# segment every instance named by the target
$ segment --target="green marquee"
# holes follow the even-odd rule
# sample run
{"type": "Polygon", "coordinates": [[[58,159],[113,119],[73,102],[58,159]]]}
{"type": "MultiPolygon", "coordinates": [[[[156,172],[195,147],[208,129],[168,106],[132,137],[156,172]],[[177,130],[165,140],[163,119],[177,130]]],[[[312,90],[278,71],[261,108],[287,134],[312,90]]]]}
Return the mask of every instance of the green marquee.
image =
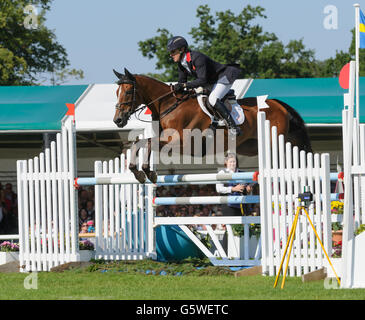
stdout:
{"type": "Polygon", "coordinates": [[[75,103],[88,86],[86,85],[72,85],[68,86],[6,86],[0,87],[0,130],[4,131],[13,130],[23,130],[46,131],[60,130],[61,126],[61,121],[67,111],[66,103],[75,103]]]}
{"type": "MultiPolygon", "coordinates": [[[[349,91],[341,88],[339,84],[338,78],[304,78],[302,79],[262,79],[254,80],[247,92],[245,96],[248,97],[264,95],[268,95],[268,98],[278,99],[283,101],[297,110],[304,120],[306,124],[342,124],[342,111],[344,107],[344,103],[343,94],[349,91]]],[[[360,78],[360,104],[365,101],[365,78],[360,78]]],[[[365,121],[365,110],[360,108],[360,120],[365,121]]]]}
{"type": "MultiPolygon", "coordinates": [[[[37,131],[42,132],[60,130],[61,126],[61,121],[67,111],[66,103],[75,103],[83,94],[88,95],[87,85],[67,85],[63,86],[29,86],[25,87],[9,86],[0,87],[0,132],[13,131],[37,131]]],[[[343,94],[348,91],[341,88],[337,78],[307,78],[305,79],[259,79],[253,81],[245,96],[250,97],[264,95],[268,95],[268,98],[274,98],[282,100],[297,110],[307,125],[313,125],[342,124],[343,94]]],[[[360,78],[360,105],[365,99],[365,78],[360,78]]],[[[101,95],[108,101],[112,100],[109,92],[115,92],[110,90],[101,95]]],[[[360,120],[365,123],[365,112],[363,107],[360,111],[360,120]]],[[[87,121],[90,119],[80,119],[80,121],[87,121]]],[[[106,112],[101,108],[99,112],[106,112]]],[[[84,117],[88,117],[87,111],[84,117]]]]}

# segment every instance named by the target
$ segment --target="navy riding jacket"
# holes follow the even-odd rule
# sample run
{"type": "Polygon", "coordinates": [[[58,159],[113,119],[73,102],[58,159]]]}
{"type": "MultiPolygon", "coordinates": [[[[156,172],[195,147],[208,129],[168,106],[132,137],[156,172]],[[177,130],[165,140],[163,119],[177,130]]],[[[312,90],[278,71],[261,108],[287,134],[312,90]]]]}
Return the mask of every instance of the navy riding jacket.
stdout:
{"type": "Polygon", "coordinates": [[[186,88],[194,88],[207,85],[216,83],[222,77],[226,76],[229,82],[232,83],[238,78],[241,71],[238,67],[238,65],[222,64],[218,63],[202,53],[195,51],[190,51],[186,53],[186,59],[188,63],[189,71],[179,62],[178,64],[179,72],[178,83],[187,83],[186,88]],[[188,76],[191,76],[196,79],[189,82],[187,82],[188,76]]]}

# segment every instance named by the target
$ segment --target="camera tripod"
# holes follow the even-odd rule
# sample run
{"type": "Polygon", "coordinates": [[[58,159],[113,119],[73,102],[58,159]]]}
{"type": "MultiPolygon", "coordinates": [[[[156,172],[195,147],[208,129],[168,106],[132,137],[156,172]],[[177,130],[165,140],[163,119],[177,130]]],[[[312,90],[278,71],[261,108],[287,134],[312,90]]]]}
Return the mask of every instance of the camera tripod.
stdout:
{"type": "Polygon", "coordinates": [[[325,249],[321,241],[311,220],[306,209],[306,205],[300,205],[302,206],[298,206],[294,219],[289,235],[281,262],[275,281],[274,285],[274,289],[277,285],[278,281],[283,265],[287,251],[289,245],[289,251],[284,272],[281,287],[282,290],[284,287],[286,276],[287,271],[289,263],[292,247],[294,240],[297,224],[299,217],[300,211],[302,210],[304,211],[309,222],[315,234],[317,239],[320,244],[333,271],[336,277],[339,284],[340,286],[340,281],[331,262],[325,249]]]}

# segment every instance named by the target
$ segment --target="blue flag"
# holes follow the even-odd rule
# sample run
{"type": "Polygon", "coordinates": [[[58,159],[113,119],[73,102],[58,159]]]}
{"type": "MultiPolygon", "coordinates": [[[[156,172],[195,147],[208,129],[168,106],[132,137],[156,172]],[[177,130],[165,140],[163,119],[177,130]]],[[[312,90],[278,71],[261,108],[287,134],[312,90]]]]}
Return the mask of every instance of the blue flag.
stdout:
{"type": "Polygon", "coordinates": [[[362,11],[360,9],[360,24],[359,28],[360,36],[360,43],[359,48],[365,48],[365,17],[362,11]]]}

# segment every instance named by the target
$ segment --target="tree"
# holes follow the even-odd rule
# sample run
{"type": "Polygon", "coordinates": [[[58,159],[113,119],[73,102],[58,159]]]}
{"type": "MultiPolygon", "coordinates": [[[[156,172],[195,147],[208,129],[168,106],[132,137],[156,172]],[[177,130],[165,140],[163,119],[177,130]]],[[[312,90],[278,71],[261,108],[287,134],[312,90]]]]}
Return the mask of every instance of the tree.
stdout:
{"type": "MultiPolygon", "coordinates": [[[[55,33],[44,26],[46,12],[50,10],[50,6],[51,0],[33,0],[30,6],[28,0],[1,0],[0,5],[0,85],[34,85],[39,84],[39,77],[43,74],[61,72],[66,69],[70,65],[65,48],[57,42],[55,33]]],[[[78,74],[83,72],[79,70],[73,70],[78,74]]]]}
{"type": "MultiPolygon", "coordinates": [[[[194,41],[190,47],[206,54],[217,61],[224,63],[238,63],[243,71],[242,77],[253,78],[283,78],[306,77],[319,77],[322,69],[318,67],[318,63],[315,59],[313,50],[306,50],[302,40],[292,40],[285,46],[274,33],[264,32],[261,26],[252,22],[257,18],[266,18],[263,8],[259,6],[255,7],[248,5],[237,16],[229,10],[222,12],[217,12],[214,17],[210,12],[208,5],[198,6],[196,15],[200,22],[197,27],[193,27],[189,33],[194,41]]],[[[173,35],[166,29],[157,29],[159,35],[138,43],[142,55],[150,59],[157,58],[156,69],[163,70],[163,74],[149,74],[163,81],[177,81],[177,71],[166,50],[167,41],[173,35]]]]}

